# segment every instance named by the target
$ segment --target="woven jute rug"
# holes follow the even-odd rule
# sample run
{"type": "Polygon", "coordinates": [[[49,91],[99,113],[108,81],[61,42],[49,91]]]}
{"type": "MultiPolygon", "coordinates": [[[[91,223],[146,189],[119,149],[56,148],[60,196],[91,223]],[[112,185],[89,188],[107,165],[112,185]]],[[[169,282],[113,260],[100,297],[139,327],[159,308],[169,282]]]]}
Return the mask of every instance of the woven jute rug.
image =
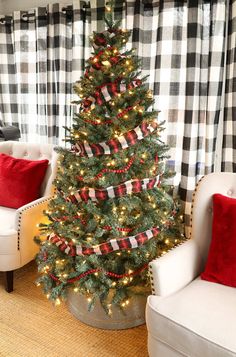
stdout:
{"type": "Polygon", "coordinates": [[[36,264],[32,262],[16,272],[14,283],[14,291],[9,294],[4,290],[4,278],[3,273],[0,273],[0,356],[7,357],[99,357],[147,357],[147,335],[146,326],[144,325],[131,329],[114,331],[97,329],[86,325],[82,323],[72,316],[65,305],[54,307],[41,292],[40,288],[36,287],[34,283],[37,273],[36,264]]]}

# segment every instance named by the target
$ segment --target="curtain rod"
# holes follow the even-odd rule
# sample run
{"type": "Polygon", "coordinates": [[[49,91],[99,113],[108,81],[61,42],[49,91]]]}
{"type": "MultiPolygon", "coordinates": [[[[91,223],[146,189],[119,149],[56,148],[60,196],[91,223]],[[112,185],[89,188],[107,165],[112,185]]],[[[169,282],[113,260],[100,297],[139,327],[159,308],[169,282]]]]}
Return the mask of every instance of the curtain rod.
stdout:
{"type": "MultiPolygon", "coordinates": [[[[30,20],[30,18],[35,17],[35,11],[31,12],[24,11],[21,16],[21,20],[26,21],[30,20]]],[[[0,24],[4,24],[9,23],[13,20],[13,16],[9,15],[10,16],[6,15],[7,16],[0,17],[0,24]]],[[[68,15],[73,13],[73,10],[72,5],[69,5],[62,8],[62,12],[64,12],[68,13],[68,15]]],[[[142,0],[143,5],[147,6],[148,7],[155,7],[155,6],[152,2],[152,0],[142,0]]],[[[83,9],[90,9],[90,4],[85,2],[83,6],[83,9]]],[[[46,10],[44,16],[47,16],[47,12],[46,10]]],[[[171,0],[166,0],[169,1],[173,1],[171,0]]],[[[206,1],[210,1],[208,0],[203,0],[206,1]]]]}
{"type": "MultiPolygon", "coordinates": [[[[30,20],[30,18],[35,17],[35,11],[31,12],[30,12],[24,11],[21,16],[21,20],[26,21],[30,20]]],[[[12,19],[13,21],[13,16],[9,15],[10,16],[6,15],[7,16],[0,17],[0,24],[11,23],[12,19]]],[[[72,13],[73,11],[72,6],[70,5],[67,6],[62,8],[62,12],[64,12],[68,14],[68,15],[72,13]]],[[[84,4],[83,7],[83,9],[87,9],[91,7],[90,6],[89,4],[84,4]]],[[[47,11],[45,11],[44,16],[47,16],[47,11]]]]}

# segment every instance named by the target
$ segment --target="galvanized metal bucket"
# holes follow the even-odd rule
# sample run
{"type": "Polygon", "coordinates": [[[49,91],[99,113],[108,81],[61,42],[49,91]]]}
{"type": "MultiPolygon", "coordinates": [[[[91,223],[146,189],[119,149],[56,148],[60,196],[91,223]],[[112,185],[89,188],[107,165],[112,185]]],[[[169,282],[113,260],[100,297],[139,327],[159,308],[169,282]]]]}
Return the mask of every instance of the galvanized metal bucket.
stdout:
{"type": "Polygon", "coordinates": [[[117,307],[112,305],[110,308],[111,310],[111,314],[107,315],[99,301],[96,302],[93,311],[88,311],[88,303],[86,297],[71,290],[69,291],[67,302],[69,311],[74,315],[77,319],[86,324],[97,328],[113,330],[127,329],[141,325],[145,323],[145,308],[146,304],[147,296],[139,295],[135,295],[130,298],[129,304],[125,307],[124,312],[117,307]]]}

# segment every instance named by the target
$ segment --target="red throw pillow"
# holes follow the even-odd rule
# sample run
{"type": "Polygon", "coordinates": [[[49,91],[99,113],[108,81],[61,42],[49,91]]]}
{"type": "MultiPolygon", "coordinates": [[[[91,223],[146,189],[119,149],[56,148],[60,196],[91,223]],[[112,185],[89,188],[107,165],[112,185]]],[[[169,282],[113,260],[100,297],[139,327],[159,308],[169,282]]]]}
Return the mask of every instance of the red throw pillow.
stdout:
{"type": "Polygon", "coordinates": [[[5,206],[11,208],[18,208],[38,198],[40,194],[40,188],[46,172],[48,165],[48,160],[43,160],[35,161],[15,158],[1,153],[0,156],[0,206],[5,206]]]}
{"type": "Polygon", "coordinates": [[[201,275],[201,279],[214,282],[233,287],[236,287],[236,199],[221,195],[222,194],[213,194],[213,214],[212,237],[205,270],[201,275]]]}

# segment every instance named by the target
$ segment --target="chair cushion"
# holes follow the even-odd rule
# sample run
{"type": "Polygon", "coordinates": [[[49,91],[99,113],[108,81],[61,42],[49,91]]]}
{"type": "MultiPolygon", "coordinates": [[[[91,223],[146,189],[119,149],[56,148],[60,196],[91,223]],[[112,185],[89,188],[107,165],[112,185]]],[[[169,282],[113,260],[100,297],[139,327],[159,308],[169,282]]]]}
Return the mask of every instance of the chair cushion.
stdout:
{"type": "Polygon", "coordinates": [[[39,160],[35,161],[15,158],[2,153],[0,155],[0,206],[3,206],[11,208],[18,208],[40,197],[40,188],[44,178],[48,165],[48,160],[39,160]]]}
{"type": "MultiPolygon", "coordinates": [[[[0,206],[0,255],[15,254],[17,251],[17,232],[16,228],[15,223],[16,210],[14,209],[9,208],[0,206]]],[[[2,262],[2,256],[1,258],[1,264],[2,262]]]]}
{"type": "Polygon", "coordinates": [[[236,219],[235,221],[236,213],[236,199],[219,194],[213,194],[213,214],[212,233],[212,237],[208,256],[205,271],[201,274],[201,278],[208,281],[224,284],[229,286],[236,287],[236,219]]]}
{"type": "Polygon", "coordinates": [[[236,301],[236,291],[234,288],[202,280],[199,277],[183,289],[174,294],[167,297],[149,296],[147,304],[146,313],[147,327],[152,338],[165,344],[171,348],[186,356],[197,357],[221,357],[236,356],[236,341],[235,337],[236,325],[235,311],[236,301]]]}

